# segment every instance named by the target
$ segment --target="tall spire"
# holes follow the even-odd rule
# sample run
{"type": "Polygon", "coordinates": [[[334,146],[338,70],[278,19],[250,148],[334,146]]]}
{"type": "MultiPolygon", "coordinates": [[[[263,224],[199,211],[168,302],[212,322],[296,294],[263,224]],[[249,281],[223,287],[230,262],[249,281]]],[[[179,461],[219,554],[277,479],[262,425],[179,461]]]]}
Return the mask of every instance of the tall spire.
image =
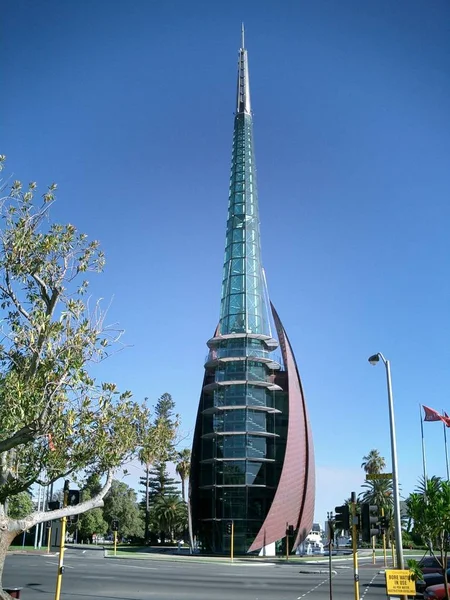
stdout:
{"type": "MultiPolygon", "coordinates": [[[[223,276],[221,311],[219,327],[219,334],[260,334],[271,337],[271,332],[268,308],[267,295],[261,261],[258,200],[257,194],[255,162],[253,148],[253,131],[248,72],[247,50],[241,46],[239,53],[237,107],[234,122],[233,153],[231,171],[225,257],[223,276]]],[[[242,26],[242,46],[244,45],[244,30],[242,26]]]]}
{"type": "Polygon", "coordinates": [[[238,71],[237,90],[237,102],[236,113],[242,113],[251,114],[250,91],[247,51],[245,48],[245,34],[244,25],[242,22],[241,33],[241,47],[239,53],[238,71]]]}
{"type": "Polygon", "coordinates": [[[242,554],[258,551],[284,537],[286,523],[292,524],[295,532],[291,542],[295,548],[311,529],[314,511],[314,475],[313,450],[302,386],[294,356],[281,321],[269,300],[261,259],[258,203],[253,145],[253,120],[250,103],[247,55],[242,25],[239,54],[237,100],[235,114],[225,251],[219,324],[207,344],[210,350],[204,364],[205,370],[194,435],[189,489],[193,531],[198,536],[205,551],[222,554],[228,552],[230,541],[228,523],[232,519],[234,530],[235,552],[242,554]],[[274,352],[279,345],[283,366],[274,352]],[[272,337],[270,309],[276,331],[272,337]]]}

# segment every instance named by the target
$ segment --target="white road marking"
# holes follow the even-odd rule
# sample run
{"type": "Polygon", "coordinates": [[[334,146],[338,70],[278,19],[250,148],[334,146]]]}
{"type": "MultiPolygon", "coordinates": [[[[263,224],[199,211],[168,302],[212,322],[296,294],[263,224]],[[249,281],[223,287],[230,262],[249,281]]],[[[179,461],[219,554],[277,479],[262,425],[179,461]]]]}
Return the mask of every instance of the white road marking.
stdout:
{"type": "Polygon", "coordinates": [[[299,600],[302,598],[303,598],[320,587],[321,586],[329,581],[329,578],[327,578],[321,582],[313,588],[306,592],[302,595],[297,598],[297,600],[299,600]]]}
{"type": "Polygon", "coordinates": [[[364,590],[364,591],[360,599],[361,600],[363,600],[365,596],[369,590],[370,586],[373,582],[377,576],[379,574],[377,573],[376,573],[371,580],[364,590]]]}
{"type": "Polygon", "coordinates": [[[134,565],[130,565],[126,564],[127,568],[135,568],[139,569],[154,570],[159,570],[158,568],[154,567],[149,567],[134,565]]]}
{"type": "MultiPolygon", "coordinates": [[[[56,565],[60,565],[59,564],[58,562],[54,562],[46,561],[46,564],[56,565]]],[[[66,564],[62,565],[66,568],[70,568],[72,569],[76,567],[74,567],[66,564]]]]}

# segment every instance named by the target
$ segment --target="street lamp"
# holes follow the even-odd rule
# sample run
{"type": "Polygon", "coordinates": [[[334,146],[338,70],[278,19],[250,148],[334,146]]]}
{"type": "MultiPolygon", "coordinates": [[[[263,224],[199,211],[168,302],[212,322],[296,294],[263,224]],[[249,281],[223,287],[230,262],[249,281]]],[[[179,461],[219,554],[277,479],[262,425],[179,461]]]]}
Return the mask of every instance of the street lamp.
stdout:
{"type": "Polygon", "coordinates": [[[386,369],[387,385],[390,423],[391,450],[392,472],[394,511],[395,538],[397,562],[397,569],[404,569],[404,564],[402,540],[401,521],[399,492],[396,441],[394,413],[391,376],[390,369],[390,363],[380,352],[368,358],[370,364],[375,365],[382,359],[386,369]]]}

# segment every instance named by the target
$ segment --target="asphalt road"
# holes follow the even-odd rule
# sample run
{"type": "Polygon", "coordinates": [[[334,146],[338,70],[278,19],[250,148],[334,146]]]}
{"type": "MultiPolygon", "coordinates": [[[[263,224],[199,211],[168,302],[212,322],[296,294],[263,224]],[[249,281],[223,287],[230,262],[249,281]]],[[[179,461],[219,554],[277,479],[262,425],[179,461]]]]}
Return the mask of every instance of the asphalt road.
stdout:
{"type": "MultiPolygon", "coordinates": [[[[298,600],[306,597],[310,600],[329,600],[329,581],[326,573],[304,573],[305,567],[298,564],[234,564],[175,562],[153,558],[140,560],[104,558],[101,551],[69,549],[66,553],[61,600],[240,600],[298,600]]],[[[3,579],[4,586],[23,586],[21,595],[22,600],[54,600],[57,566],[57,556],[25,554],[8,556],[3,579]]],[[[360,597],[364,600],[386,599],[383,574],[379,574],[379,567],[366,566],[360,570],[360,597]]],[[[335,561],[336,574],[333,578],[333,600],[354,600],[353,573],[348,562],[335,561]]]]}

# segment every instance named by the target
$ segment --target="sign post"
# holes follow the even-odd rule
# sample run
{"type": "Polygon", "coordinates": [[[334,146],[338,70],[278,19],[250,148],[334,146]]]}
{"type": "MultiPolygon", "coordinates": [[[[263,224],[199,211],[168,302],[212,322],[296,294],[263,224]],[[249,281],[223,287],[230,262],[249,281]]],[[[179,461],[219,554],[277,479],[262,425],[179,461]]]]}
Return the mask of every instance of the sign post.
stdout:
{"type": "Polygon", "coordinates": [[[365,481],[376,480],[390,480],[394,477],[392,473],[374,473],[372,474],[367,474],[365,479],[367,480],[365,481]]]}
{"type": "Polygon", "coordinates": [[[118,519],[113,519],[112,521],[111,528],[113,532],[114,540],[114,556],[116,556],[117,548],[117,534],[119,527],[119,523],[118,519]]]}
{"type": "Polygon", "coordinates": [[[416,592],[415,582],[413,578],[410,570],[393,570],[385,570],[386,580],[386,592],[388,597],[392,595],[415,596],[416,592]]]}

